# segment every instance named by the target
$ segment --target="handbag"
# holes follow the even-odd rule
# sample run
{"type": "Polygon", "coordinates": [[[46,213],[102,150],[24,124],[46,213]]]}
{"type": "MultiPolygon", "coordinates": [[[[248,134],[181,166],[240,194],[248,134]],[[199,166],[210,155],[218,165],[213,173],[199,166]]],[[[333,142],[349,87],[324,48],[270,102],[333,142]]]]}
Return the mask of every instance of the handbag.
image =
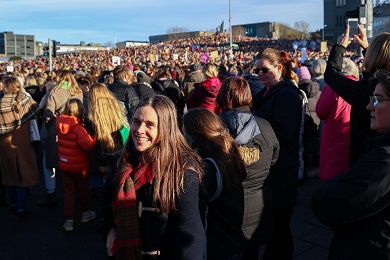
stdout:
{"type": "Polygon", "coordinates": [[[30,139],[32,144],[39,144],[41,141],[38,126],[36,119],[31,119],[30,122],[30,139]]]}

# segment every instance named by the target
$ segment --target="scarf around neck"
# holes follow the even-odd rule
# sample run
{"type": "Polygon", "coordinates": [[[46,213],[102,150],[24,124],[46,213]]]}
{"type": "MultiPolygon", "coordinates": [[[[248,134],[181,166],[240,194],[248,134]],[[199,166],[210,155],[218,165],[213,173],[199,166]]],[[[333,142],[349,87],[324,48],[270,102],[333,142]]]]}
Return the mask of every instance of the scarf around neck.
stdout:
{"type": "Polygon", "coordinates": [[[137,190],[144,185],[151,182],[155,177],[154,166],[153,164],[146,166],[140,163],[135,169],[133,165],[124,159],[122,159],[118,166],[117,176],[118,178],[118,188],[114,194],[114,198],[112,204],[115,220],[117,226],[116,231],[116,249],[117,259],[142,259],[141,240],[141,234],[138,217],[137,207],[136,190],[137,190]]]}

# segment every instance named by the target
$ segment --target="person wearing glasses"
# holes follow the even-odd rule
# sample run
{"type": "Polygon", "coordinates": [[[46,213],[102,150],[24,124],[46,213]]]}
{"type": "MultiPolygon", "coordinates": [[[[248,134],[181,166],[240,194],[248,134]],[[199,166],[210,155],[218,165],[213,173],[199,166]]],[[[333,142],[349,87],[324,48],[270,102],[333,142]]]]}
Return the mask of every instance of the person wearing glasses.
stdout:
{"type": "Polygon", "coordinates": [[[390,33],[384,32],[374,37],[369,45],[365,31],[359,25],[359,35],[354,35],[353,39],[349,38],[349,28],[347,24],[347,28],[344,34],[337,38],[337,43],[332,48],[328,58],[327,67],[324,75],[326,83],[342,98],[351,105],[350,128],[350,165],[353,165],[367,150],[370,138],[377,134],[370,128],[370,113],[365,109],[367,100],[373,93],[368,84],[368,80],[375,71],[379,69],[390,69],[390,33]],[[344,77],[342,70],[343,55],[347,51],[347,47],[352,41],[356,41],[363,50],[364,57],[363,66],[363,80],[357,81],[344,77]]]}
{"type": "Polygon", "coordinates": [[[390,141],[390,70],[379,70],[374,75],[372,82],[375,89],[366,107],[370,114],[370,128],[378,134],[371,139],[371,150],[364,155],[351,167],[349,171],[338,176],[316,191],[312,198],[312,209],[317,218],[324,224],[332,228],[334,235],[330,249],[328,259],[390,259],[390,238],[389,234],[390,226],[390,141]]]}
{"type": "Polygon", "coordinates": [[[253,107],[254,115],[268,121],[272,127],[280,144],[279,158],[275,164],[271,166],[269,178],[271,187],[274,210],[273,211],[273,218],[275,229],[273,234],[266,244],[264,259],[292,259],[293,253],[293,241],[290,228],[290,223],[293,210],[297,200],[297,185],[300,162],[299,151],[300,147],[299,143],[302,118],[302,101],[298,87],[294,83],[291,63],[285,53],[272,48],[268,48],[256,56],[256,71],[265,88],[256,95],[253,100],[253,107]]]}

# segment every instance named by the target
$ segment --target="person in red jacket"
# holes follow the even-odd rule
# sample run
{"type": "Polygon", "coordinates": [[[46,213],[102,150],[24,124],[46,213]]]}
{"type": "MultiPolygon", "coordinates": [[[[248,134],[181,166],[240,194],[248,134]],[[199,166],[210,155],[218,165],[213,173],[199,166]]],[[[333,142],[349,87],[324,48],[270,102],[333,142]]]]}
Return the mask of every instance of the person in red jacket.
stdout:
{"type": "Polygon", "coordinates": [[[216,67],[213,63],[206,63],[203,67],[203,72],[206,79],[202,83],[198,83],[194,84],[195,89],[192,92],[187,99],[187,105],[188,109],[192,108],[196,108],[203,107],[208,109],[211,111],[218,113],[220,112],[217,106],[216,102],[216,98],[218,94],[221,87],[221,83],[218,77],[218,71],[216,67]]]}
{"type": "Polygon", "coordinates": [[[63,113],[56,119],[56,126],[58,134],[58,149],[59,167],[62,173],[64,190],[64,213],[66,221],[62,227],[67,231],[73,231],[74,202],[76,190],[77,190],[80,205],[82,212],[81,222],[85,223],[97,217],[94,211],[89,210],[89,196],[88,177],[87,173],[89,166],[89,151],[96,145],[96,138],[90,136],[83,126],[84,108],[82,102],[78,99],[69,99],[66,103],[63,113]]]}

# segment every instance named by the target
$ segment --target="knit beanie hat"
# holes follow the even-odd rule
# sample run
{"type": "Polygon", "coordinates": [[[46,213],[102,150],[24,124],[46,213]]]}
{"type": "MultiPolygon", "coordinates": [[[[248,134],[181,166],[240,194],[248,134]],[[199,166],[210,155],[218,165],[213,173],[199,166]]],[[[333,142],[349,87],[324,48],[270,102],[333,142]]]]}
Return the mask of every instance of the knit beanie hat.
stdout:
{"type": "Polygon", "coordinates": [[[311,75],[307,67],[306,66],[302,66],[298,69],[297,74],[297,75],[300,80],[307,79],[311,79],[311,75]]]}
{"type": "Polygon", "coordinates": [[[150,84],[151,80],[151,79],[148,75],[141,71],[140,70],[137,74],[137,78],[138,82],[143,82],[141,83],[145,82],[150,84]]]}

